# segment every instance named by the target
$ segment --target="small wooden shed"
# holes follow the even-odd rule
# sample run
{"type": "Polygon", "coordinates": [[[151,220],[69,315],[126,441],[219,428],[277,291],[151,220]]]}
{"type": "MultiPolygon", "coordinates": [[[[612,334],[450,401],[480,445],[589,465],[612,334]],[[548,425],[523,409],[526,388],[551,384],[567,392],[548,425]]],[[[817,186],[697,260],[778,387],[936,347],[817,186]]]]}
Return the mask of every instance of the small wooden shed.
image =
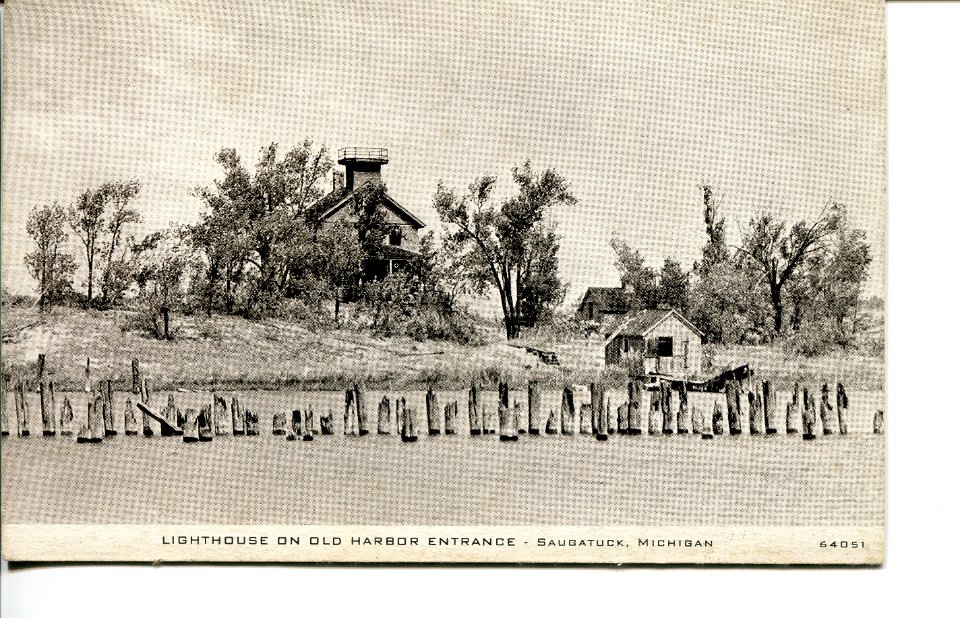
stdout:
{"type": "Polygon", "coordinates": [[[697,375],[701,372],[704,334],[675,309],[648,309],[629,316],[605,337],[605,365],[618,365],[629,361],[642,362],[643,373],[657,373],[686,378],[697,375]]]}

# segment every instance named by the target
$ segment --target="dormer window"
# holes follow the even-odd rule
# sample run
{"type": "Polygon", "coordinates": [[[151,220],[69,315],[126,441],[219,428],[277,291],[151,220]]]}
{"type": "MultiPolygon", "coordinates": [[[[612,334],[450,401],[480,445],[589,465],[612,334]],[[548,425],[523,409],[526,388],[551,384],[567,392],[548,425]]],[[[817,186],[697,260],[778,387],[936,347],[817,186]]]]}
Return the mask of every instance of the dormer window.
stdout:
{"type": "Polygon", "coordinates": [[[393,246],[401,246],[402,236],[401,230],[399,226],[395,226],[390,229],[389,235],[389,244],[393,246]]]}

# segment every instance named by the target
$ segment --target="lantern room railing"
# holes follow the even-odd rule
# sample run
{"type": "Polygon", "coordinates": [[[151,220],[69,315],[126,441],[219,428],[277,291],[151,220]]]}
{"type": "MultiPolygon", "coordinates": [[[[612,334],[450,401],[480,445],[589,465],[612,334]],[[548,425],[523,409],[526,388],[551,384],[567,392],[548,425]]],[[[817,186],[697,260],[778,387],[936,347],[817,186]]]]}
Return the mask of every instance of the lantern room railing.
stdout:
{"type": "Polygon", "coordinates": [[[388,150],[384,148],[346,147],[338,150],[338,163],[343,164],[349,161],[353,161],[379,163],[383,164],[388,162],[388,150]]]}

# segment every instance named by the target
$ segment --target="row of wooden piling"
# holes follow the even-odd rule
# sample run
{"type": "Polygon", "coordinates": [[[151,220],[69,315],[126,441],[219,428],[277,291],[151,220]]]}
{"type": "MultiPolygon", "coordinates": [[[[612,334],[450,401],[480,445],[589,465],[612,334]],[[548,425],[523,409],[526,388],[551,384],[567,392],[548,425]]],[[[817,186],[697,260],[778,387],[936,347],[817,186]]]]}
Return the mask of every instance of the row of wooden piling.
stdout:
{"type": "MultiPolygon", "coordinates": [[[[605,441],[609,434],[641,435],[641,399],[649,392],[647,433],[651,435],[692,434],[708,439],[728,431],[730,435],[742,434],[745,426],[751,435],[776,434],[774,419],[777,407],[772,383],[751,378],[745,381],[731,380],[725,384],[725,409],[716,401],[712,411],[690,404],[685,382],[660,381],[656,388],[641,379],[628,382],[627,400],[614,409],[603,385],[594,383],[589,387],[589,402],[581,403],[579,431],[605,441]],[[746,422],[742,405],[747,403],[746,422]]],[[[131,362],[131,385],[122,417],[125,435],[182,436],[184,441],[209,441],[215,436],[259,435],[259,414],[241,406],[238,397],[232,397],[228,409],[227,399],[214,393],[212,404],[179,410],[171,393],[162,409],[153,404],[148,380],[142,376],[138,359],[131,362]]],[[[540,383],[528,381],[526,414],[516,397],[511,407],[509,384],[500,382],[496,410],[480,404],[478,385],[472,384],[468,392],[468,421],[471,435],[499,434],[501,441],[515,441],[519,434],[539,435],[542,404],[540,383]]],[[[800,433],[808,440],[816,437],[818,420],[823,435],[847,433],[848,396],[843,385],[837,382],[835,407],[830,384],[822,384],[818,400],[815,388],[796,383],[786,409],[786,434],[800,433]]],[[[106,379],[92,384],[89,358],[85,371],[86,412],[81,411],[77,442],[98,442],[119,432],[114,403],[115,382],[106,379]]],[[[288,425],[286,411],[273,415],[272,433],[292,439],[312,440],[315,435],[333,435],[333,411],[326,410],[316,413],[312,406],[291,412],[288,425]]],[[[45,356],[39,355],[37,366],[43,436],[72,435],[74,412],[70,399],[64,397],[57,426],[54,382],[47,379],[45,356]]],[[[417,440],[416,410],[403,399],[382,398],[377,407],[377,434],[386,435],[396,432],[407,442],[417,440]]],[[[356,385],[345,390],[343,425],[345,435],[366,435],[373,431],[362,389],[356,385]]],[[[441,407],[432,388],[427,391],[425,401],[428,435],[455,434],[459,409],[455,399],[441,407]]],[[[551,407],[544,428],[545,434],[577,434],[573,387],[567,384],[562,390],[559,412],[551,407]]],[[[13,385],[18,435],[29,436],[25,381],[19,380],[13,385]]],[[[878,410],[874,420],[874,433],[883,433],[883,412],[878,410]]],[[[6,411],[0,409],[3,435],[8,435],[6,411]]]]}

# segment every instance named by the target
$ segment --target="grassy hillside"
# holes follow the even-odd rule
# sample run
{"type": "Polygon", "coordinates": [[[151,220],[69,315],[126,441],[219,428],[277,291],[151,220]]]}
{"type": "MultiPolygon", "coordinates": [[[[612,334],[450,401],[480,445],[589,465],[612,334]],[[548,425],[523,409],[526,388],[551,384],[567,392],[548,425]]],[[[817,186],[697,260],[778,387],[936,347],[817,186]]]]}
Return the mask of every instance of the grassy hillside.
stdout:
{"type": "MultiPolygon", "coordinates": [[[[88,311],[58,307],[43,315],[34,306],[6,304],[0,313],[3,340],[0,356],[5,374],[33,375],[38,353],[46,354],[50,376],[62,390],[83,387],[84,367],[89,356],[95,378],[130,379],[130,360],[136,356],[155,389],[208,387],[268,389],[292,386],[308,389],[340,388],[355,383],[387,387],[464,387],[474,380],[488,388],[503,378],[515,383],[534,378],[554,387],[569,382],[582,384],[597,380],[622,384],[626,377],[622,369],[603,366],[603,340],[596,335],[590,338],[529,336],[511,345],[505,341],[499,328],[482,325],[485,344],[467,345],[438,341],[418,342],[408,338],[380,338],[368,332],[346,329],[315,332],[297,323],[273,319],[252,321],[226,316],[175,316],[176,334],[174,341],[160,341],[128,328],[130,314],[123,311],[88,311]],[[561,366],[547,365],[518,345],[527,345],[555,351],[561,366]]],[[[771,346],[708,346],[706,376],[748,361],[764,379],[773,379],[782,387],[800,379],[815,382],[840,380],[860,388],[883,389],[883,360],[861,354],[836,352],[814,358],[802,358],[771,346]]]]}

